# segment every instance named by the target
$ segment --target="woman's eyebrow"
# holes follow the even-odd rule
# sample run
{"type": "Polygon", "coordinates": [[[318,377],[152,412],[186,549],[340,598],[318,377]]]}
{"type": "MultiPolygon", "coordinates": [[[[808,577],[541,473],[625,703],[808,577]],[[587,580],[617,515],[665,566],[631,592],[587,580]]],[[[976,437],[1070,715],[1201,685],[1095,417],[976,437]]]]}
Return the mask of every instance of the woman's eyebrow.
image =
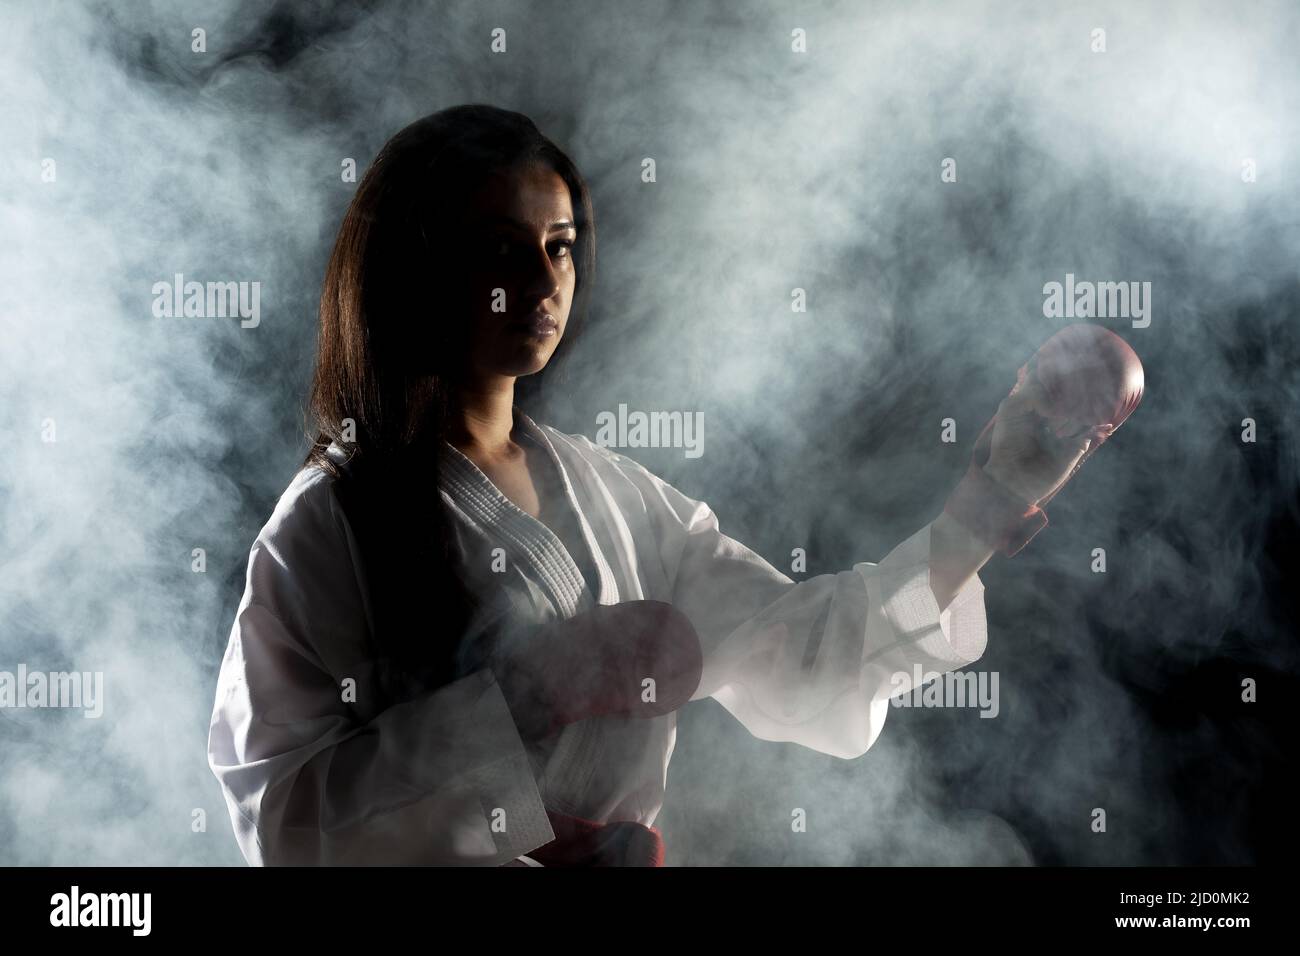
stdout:
{"type": "MultiPolygon", "coordinates": [[[[522,231],[530,230],[531,226],[512,217],[501,215],[494,215],[486,218],[490,222],[508,225],[522,231]]],[[[549,226],[547,232],[566,230],[576,230],[574,223],[568,219],[556,221],[549,226]]]]}

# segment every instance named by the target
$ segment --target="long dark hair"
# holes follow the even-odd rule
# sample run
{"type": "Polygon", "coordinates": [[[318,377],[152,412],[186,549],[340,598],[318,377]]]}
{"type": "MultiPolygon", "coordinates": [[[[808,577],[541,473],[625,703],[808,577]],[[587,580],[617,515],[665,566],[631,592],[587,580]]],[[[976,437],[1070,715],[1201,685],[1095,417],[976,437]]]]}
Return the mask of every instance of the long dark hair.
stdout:
{"type": "MultiPolygon", "coordinates": [[[[428,311],[429,290],[455,283],[437,237],[446,230],[447,211],[495,171],[535,162],[552,168],[569,187],[577,234],[573,251],[577,278],[570,317],[549,367],[571,346],[585,319],[594,272],[595,236],[590,193],[574,162],[523,114],[475,103],[441,110],[406,126],[386,143],[362,178],[343,219],[325,273],[320,304],[318,349],[308,408],[311,448],[304,463],[329,473],[361,553],[372,615],[371,651],[384,691],[394,703],[458,677],[458,648],[477,606],[462,574],[439,489],[441,457],[456,363],[462,361],[465,317],[453,315],[441,324],[428,311]],[[336,463],[327,452],[333,442],[350,456],[345,464],[336,463]]],[[[515,403],[529,411],[540,398],[541,373],[518,380],[515,403]]]]}

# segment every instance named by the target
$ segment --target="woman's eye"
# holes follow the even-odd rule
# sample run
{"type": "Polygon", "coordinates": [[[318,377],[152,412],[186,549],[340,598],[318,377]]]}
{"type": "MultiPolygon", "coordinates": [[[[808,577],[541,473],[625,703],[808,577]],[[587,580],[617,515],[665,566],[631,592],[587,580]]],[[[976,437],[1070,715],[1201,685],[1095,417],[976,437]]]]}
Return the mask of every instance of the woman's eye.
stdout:
{"type": "MultiPolygon", "coordinates": [[[[489,256],[502,259],[515,255],[516,245],[511,239],[488,239],[483,246],[489,256]]],[[[552,244],[551,253],[554,257],[561,259],[571,258],[571,252],[574,242],[566,240],[552,244]]]]}

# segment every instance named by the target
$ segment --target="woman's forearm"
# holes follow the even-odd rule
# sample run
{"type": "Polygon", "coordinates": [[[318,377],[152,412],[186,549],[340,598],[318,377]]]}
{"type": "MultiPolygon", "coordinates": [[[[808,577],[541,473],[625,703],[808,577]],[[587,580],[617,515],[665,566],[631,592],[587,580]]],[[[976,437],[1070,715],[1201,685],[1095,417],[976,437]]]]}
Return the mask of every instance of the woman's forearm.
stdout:
{"type": "Polygon", "coordinates": [[[944,511],[932,522],[930,548],[930,585],[941,612],[947,607],[970,579],[984,566],[994,553],[992,546],[975,536],[944,511]]]}

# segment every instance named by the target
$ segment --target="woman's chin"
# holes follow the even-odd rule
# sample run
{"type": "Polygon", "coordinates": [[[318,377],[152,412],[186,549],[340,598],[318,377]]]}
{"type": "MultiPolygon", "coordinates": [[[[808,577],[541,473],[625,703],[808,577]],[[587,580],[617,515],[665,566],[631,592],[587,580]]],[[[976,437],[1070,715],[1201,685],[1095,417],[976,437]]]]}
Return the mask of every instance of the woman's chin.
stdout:
{"type": "Polygon", "coordinates": [[[539,342],[521,345],[506,361],[501,363],[502,373],[518,377],[534,374],[544,370],[555,350],[553,343],[539,342]]]}

